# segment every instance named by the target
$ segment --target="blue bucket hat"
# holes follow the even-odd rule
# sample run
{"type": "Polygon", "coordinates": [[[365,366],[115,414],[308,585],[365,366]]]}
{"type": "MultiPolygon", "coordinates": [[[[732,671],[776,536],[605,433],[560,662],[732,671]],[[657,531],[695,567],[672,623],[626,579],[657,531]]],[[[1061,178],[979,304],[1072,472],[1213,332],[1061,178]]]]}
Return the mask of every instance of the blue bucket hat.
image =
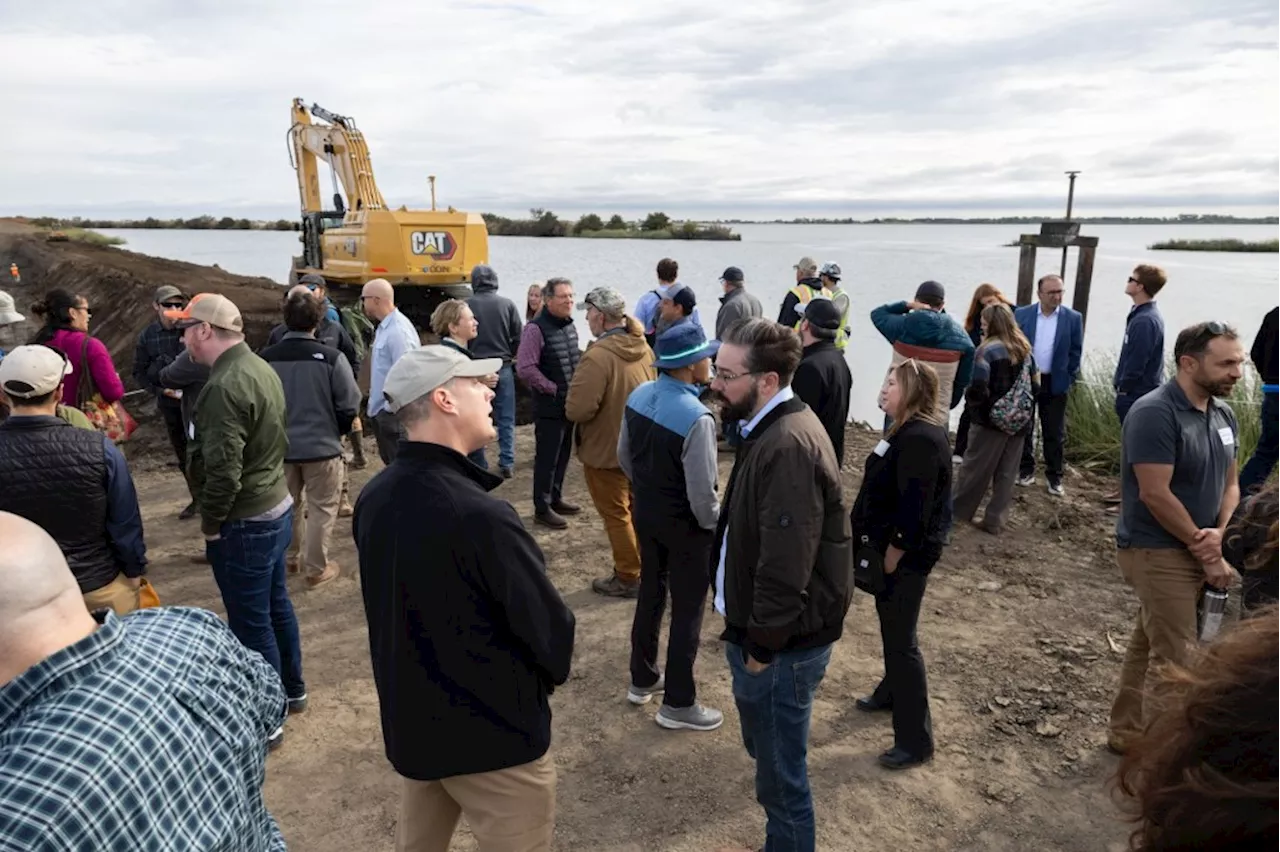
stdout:
{"type": "Polygon", "coordinates": [[[688,366],[715,355],[720,346],[720,342],[715,340],[708,341],[701,325],[688,320],[677,323],[659,335],[655,341],[654,348],[656,358],[653,366],[662,369],[676,369],[688,366]]]}

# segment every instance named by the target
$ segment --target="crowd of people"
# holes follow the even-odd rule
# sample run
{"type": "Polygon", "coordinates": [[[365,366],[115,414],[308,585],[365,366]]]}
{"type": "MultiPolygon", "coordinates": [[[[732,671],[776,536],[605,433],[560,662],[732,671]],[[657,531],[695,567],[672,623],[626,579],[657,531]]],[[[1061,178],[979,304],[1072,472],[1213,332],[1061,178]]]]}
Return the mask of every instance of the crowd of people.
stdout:
{"type": "MultiPolygon", "coordinates": [[[[857,587],[875,597],[885,675],[855,708],[892,714],[893,743],[878,759],[890,771],[920,766],[935,755],[925,659],[917,635],[927,582],[961,522],[999,536],[1007,528],[1014,486],[1035,484],[1037,424],[1048,495],[1064,497],[1066,401],[1080,375],[1084,325],[1055,274],[1037,282],[1037,302],[1017,308],[992,284],[978,286],[961,323],[947,313],[944,285],[926,280],[910,299],[875,307],[870,320],[893,349],[879,398],[886,422],[850,503],[841,485],[850,394],[851,304],[839,264],[802,257],[774,322],[737,268],[727,267],[711,339],[674,259],[658,262],[655,285],[630,309],[619,291],[598,286],[577,300],[573,281],[555,276],[528,292],[523,308],[500,294],[495,270],[477,265],[470,299],[444,301],[430,318],[438,343],[424,345],[385,279],[365,283],[360,298],[372,340],[353,340],[314,275],[285,292],[282,321],[257,353],[248,346],[239,309],[223,295],[159,287],[135,351],[133,379],[154,398],[191,496],[178,518],[197,518],[227,623],[194,609],[145,607],[147,556],[137,495],[124,455],[83,407],[118,404],[125,391],[105,346],[88,332],[92,309],[80,295],[51,289],[33,313],[44,322],[34,339],[0,358],[0,577],[17,593],[0,598],[0,849],[284,847],[261,797],[266,752],[283,743],[286,719],[308,708],[301,639],[286,578],[296,572],[315,590],[341,575],[329,552],[337,518],[351,515],[386,755],[403,781],[397,850],[445,850],[463,815],[482,850],[548,850],[554,833],[556,778],[549,697],[571,674],[576,619],[550,579],[545,556],[510,502],[491,493],[513,476],[516,382],[534,397],[533,521],[555,533],[583,510],[565,498],[565,476],[575,453],[610,546],[613,571],[591,583],[598,595],[634,601],[629,667],[618,693],[637,706],[660,700],[654,722],[667,730],[716,731],[726,711],[699,703],[695,667],[708,598],[717,615],[744,748],[754,761],[767,850],[814,850],[817,830],[807,768],[810,714],[857,587]],[[369,424],[384,466],[349,504],[349,469],[363,467],[363,423],[369,424]],[[574,312],[583,311],[593,342],[581,347],[574,312]],[[368,358],[368,401],[356,383],[362,358],[368,358]],[[952,410],[964,404],[955,441],[947,433],[952,410]],[[657,652],[670,598],[666,660],[657,652]],[[720,454],[734,457],[722,487],[720,454]],[[496,473],[485,454],[497,442],[496,473]]],[[[1164,380],[1164,327],[1155,299],[1167,281],[1160,268],[1138,265],[1124,287],[1132,303],[1113,386],[1122,429],[1121,486],[1113,496],[1118,567],[1140,602],[1108,728],[1124,791],[1135,800],[1141,849],[1211,848],[1275,838],[1277,510],[1275,483],[1277,310],[1268,313],[1250,354],[1263,379],[1262,440],[1240,473],[1239,422],[1225,399],[1241,377],[1247,356],[1234,328],[1208,321],[1178,332],[1171,379],[1164,380]],[[1246,621],[1200,654],[1206,590],[1232,588],[1241,577],[1246,621]],[[1194,768],[1203,783],[1179,783],[1194,768]]],[[[0,293],[0,327],[23,321],[8,293],[0,293]]]]}

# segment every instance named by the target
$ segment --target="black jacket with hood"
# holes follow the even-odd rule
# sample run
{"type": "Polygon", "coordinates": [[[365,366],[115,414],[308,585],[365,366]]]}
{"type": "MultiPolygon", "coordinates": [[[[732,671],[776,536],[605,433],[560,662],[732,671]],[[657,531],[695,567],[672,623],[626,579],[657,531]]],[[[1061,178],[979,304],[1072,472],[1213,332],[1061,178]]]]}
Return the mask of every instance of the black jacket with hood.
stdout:
{"type": "Polygon", "coordinates": [[[466,301],[478,323],[477,335],[469,344],[470,351],[475,358],[501,358],[505,367],[513,363],[522,332],[522,321],[520,312],[511,300],[498,294],[498,277],[491,267],[481,264],[474,268],[472,274],[472,296],[466,301]]]}

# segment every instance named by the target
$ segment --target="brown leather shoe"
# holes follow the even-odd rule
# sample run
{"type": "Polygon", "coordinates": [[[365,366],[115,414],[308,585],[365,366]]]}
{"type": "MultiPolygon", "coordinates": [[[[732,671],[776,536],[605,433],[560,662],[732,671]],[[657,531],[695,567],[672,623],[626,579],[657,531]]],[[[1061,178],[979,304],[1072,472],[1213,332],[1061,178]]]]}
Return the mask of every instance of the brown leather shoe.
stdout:
{"type": "Polygon", "coordinates": [[[323,572],[317,575],[310,575],[305,579],[309,588],[314,589],[318,588],[330,582],[338,577],[340,573],[339,567],[336,563],[330,562],[326,566],[323,572]]]}
{"type": "Polygon", "coordinates": [[[592,588],[595,593],[608,597],[626,598],[633,599],[638,598],[639,581],[627,582],[622,580],[615,575],[610,575],[609,577],[592,580],[592,588]]]}
{"type": "Polygon", "coordinates": [[[575,515],[581,512],[581,506],[562,500],[551,503],[550,508],[561,515],[575,515]]]}
{"type": "Polygon", "coordinates": [[[562,530],[568,528],[568,523],[562,516],[552,509],[548,509],[541,512],[535,512],[534,521],[555,530],[562,530]]]}

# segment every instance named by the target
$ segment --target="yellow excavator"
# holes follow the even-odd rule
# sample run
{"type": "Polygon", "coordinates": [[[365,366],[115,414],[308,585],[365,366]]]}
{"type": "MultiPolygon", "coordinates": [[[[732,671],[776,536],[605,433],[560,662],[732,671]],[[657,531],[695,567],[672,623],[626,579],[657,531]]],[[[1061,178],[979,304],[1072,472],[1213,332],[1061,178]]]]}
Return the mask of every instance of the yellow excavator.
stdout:
{"type": "Polygon", "coordinates": [[[288,281],[293,285],[303,274],[318,274],[326,280],[331,297],[342,308],[357,305],[360,287],[369,280],[384,278],[394,285],[397,304],[419,328],[428,328],[431,311],[444,299],[470,295],[469,278],[473,267],[488,260],[488,233],[480,214],[436,209],[435,178],[431,175],[431,210],[389,209],[376,183],[367,144],[352,118],[333,113],[314,104],[308,109],[301,98],[293,100],[289,136],[290,159],[297,176],[302,211],[302,255],[294,258],[288,281]],[[320,189],[320,162],[328,164],[333,185],[332,207],[325,210],[320,189]]]}

